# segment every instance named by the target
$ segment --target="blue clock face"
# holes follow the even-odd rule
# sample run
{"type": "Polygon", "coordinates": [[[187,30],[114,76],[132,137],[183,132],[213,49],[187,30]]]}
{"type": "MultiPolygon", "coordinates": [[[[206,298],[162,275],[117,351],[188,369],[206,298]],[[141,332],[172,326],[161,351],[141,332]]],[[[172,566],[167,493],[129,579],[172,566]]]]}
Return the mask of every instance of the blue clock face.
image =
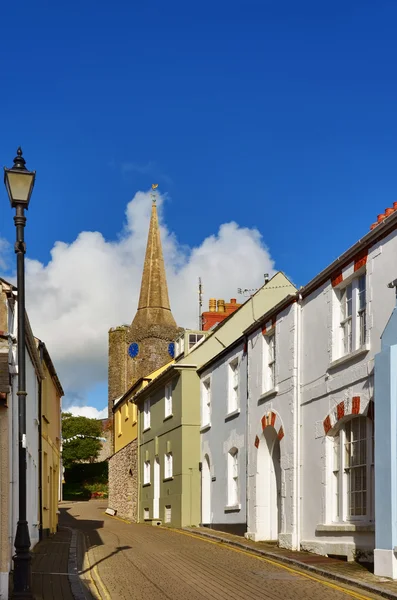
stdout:
{"type": "Polygon", "coordinates": [[[174,358],[175,354],[175,346],[174,342],[170,342],[168,346],[168,352],[171,357],[174,358]]]}
{"type": "Polygon", "coordinates": [[[128,349],[128,353],[131,358],[135,358],[138,354],[139,352],[139,348],[138,344],[134,342],[135,343],[131,343],[128,349]]]}

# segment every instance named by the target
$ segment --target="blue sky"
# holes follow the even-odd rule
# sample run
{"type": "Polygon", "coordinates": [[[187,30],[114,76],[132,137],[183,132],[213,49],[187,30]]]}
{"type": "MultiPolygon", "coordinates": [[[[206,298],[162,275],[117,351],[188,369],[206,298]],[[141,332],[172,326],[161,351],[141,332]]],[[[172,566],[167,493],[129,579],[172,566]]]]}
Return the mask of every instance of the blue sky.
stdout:
{"type": "MultiPolygon", "coordinates": [[[[27,239],[29,256],[47,265],[55,241],[72,243],[81,231],[100,231],[106,240],[118,240],[127,204],[138,190],[147,190],[154,180],[167,195],[164,218],[181,245],[198,246],[228,220],[260,231],[277,269],[286,271],[298,285],[303,285],[366,232],[376,216],[396,200],[397,154],[396,1],[307,2],[281,1],[188,3],[156,1],[148,3],[94,1],[61,3],[19,1],[3,7],[0,46],[3,68],[2,73],[0,158],[3,164],[11,165],[17,144],[22,144],[28,167],[37,170],[37,182],[28,215],[27,239]]],[[[0,193],[0,237],[14,242],[12,215],[4,191],[0,193]]],[[[104,382],[98,381],[87,394],[91,402],[104,382]]]]}

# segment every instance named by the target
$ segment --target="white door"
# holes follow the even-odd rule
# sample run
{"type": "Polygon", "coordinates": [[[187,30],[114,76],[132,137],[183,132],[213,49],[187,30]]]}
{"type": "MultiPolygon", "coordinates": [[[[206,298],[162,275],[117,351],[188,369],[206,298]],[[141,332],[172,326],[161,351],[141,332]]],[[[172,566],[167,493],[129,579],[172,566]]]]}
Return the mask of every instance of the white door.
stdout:
{"type": "Polygon", "coordinates": [[[258,449],[257,458],[256,493],[256,503],[255,510],[256,514],[255,537],[256,540],[277,540],[281,529],[281,478],[280,455],[280,443],[277,437],[277,433],[273,427],[267,427],[262,438],[258,449]]]}
{"type": "Polygon", "coordinates": [[[211,478],[209,457],[205,455],[202,467],[202,524],[211,524],[211,478]]]}
{"type": "Polygon", "coordinates": [[[154,487],[153,510],[153,519],[159,519],[159,509],[160,487],[160,466],[159,459],[160,458],[156,457],[154,463],[154,487]]]}

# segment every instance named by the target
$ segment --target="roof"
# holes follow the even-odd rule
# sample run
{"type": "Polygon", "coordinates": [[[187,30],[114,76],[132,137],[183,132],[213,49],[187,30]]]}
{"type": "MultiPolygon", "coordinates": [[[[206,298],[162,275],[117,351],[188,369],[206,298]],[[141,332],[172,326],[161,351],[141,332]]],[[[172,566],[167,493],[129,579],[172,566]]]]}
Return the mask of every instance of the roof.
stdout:
{"type": "Polygon", "coordinates": [[[150,384],[153,379],[157,379],[163,372],[169,369],[172,365],[174,361],[170,361],[170,362],[157,369],[145,377],[142,377],[135,382],[123,395],[116,399],[113,405],[113,410],[123,402],[124,400],[129,399],[132,395],[135,396],[137,395],[150,384]],[[146,385],[142,384],[146,383],[146,385]]]}
{"type": "Polygon", "coordinates": [[[64,396],[64,392],[59,379],[51,358],[47,348],[44,342],[37,338],[36,339],[38,346],[38,350],[43,353],[43,358],[49,371],[52,378],[58,390],[60,397],[64,396]]]}
{"type": "Polygon", "coordinates": [[[142,401],[145,392],[149,390],[151,391],[153,386],[155,386],[162,382],[171,372],[177,372],[181,370],[189,370],[198,368],[193,364],[178,364],[177,362],[173,362],[156,377],[149,382],[143,389],[136,393],[132,400],[133,402],[138,403],[142,401]]]}

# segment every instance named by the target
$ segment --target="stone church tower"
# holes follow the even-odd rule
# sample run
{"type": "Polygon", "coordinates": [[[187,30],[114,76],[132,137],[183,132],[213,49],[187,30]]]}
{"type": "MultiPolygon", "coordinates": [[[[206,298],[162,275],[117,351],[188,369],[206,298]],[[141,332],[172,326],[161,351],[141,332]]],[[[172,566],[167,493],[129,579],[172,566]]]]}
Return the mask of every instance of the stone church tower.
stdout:
{"type": "Polygon", "coordinates": [[[150,224],[144,264],[138,308],[131,325],[125,325],[113,328],[109,332],[108,406],[109,419],[113,421],[113,414],[112,410],[114,401],[122,395],[138,380],[165,364],[173,358],[173,342],[182,329],[178,328],[171,312],[168,291],[160,234],[155,195],[151,195],[153,200],[150,224]]]}

